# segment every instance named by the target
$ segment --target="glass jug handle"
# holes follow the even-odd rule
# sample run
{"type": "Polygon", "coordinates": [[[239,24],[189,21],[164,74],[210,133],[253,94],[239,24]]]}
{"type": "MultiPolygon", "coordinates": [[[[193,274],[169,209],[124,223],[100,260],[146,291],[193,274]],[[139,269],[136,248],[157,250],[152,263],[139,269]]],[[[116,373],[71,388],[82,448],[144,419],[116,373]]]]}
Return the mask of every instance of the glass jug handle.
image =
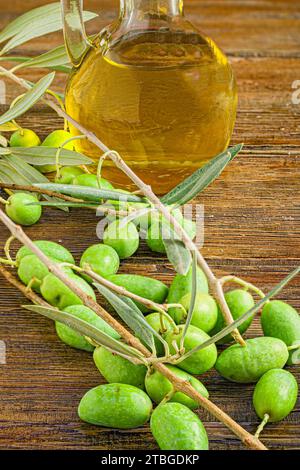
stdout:
{"type": "Polygon", "coordinates": [[[83,19],[83,0],[61,0],[62,13],[63,19],[65,45],[70,59],[74,67],[79,67],[86,52],[92,46],[86,34],[83,19]]]}

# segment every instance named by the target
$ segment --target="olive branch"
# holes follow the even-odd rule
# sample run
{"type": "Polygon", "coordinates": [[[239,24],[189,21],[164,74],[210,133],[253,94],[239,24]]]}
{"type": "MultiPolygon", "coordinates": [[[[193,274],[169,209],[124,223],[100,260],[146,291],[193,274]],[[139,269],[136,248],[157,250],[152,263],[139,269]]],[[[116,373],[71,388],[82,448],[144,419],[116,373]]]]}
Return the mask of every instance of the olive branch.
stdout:
{"type": "MultiPolygon", "coordinates": [[[[251,289],[263,297],[262,292],[254,286],[234,276],[218,279],[213,273],[204,258],[186,232],[165,205],[152,191],[151,187],[147,185],[134,173],[117,152],[109,149],[97,137],[74,120],[60,107],[50,99],[43,97],[39,97],[43,102],[54,110],[61,117],[71,123],[84,135],[112,160],[116,166],[126,174],[157,211],[163,215],[185,247],[192,255],[194,259],[193,266],[198,265],[206,275],[212,293],[221,308],[227,327],[212,338],[191,351],[186,352],[182,348],[184,341],[184,335],[180,350],[172,358],[166,354],[165,358],[157,358],[145,346],[102,307],[90,297],[83,293],[63,271],[60,266],[53,263],[26,235],[21,228],[17,226],[0,210],[0,219],[9,229],[14,237],[30,249],[47,267],[56,276],[80,298],[84,304],[94,311],[117,331],[130,349],[127,353],[136,360],[146,363],[157,369],[171,381],[175,389],[187,394],[226,425],[249,447],[255,449],[265,449],[265,447],[257,438],[246,431],[213,403],[199,394],[186,382],[173,375],[162,361],[179,362],[194,352],[208,346],[229,333],[242,345],[246,345],[237,328],[240,324],[259,310],[264,303],[273,295],[281,290],[285,284],[300,271],[295,270],[252,309],[234,323],[224,296],[223,286],[224,282],[235,282],[251,289]]],[[[26,307],[70,325],[71,319],[66,317],[43,301],[35,294],[30,293],[28,289],[20,289],[18,281],[9,276],[4,268],[0,268],[2,274],[28,297],[40,306],[26,307]]],[[[27,82],[10,71],[0,66],[0,72],[29,91],[31,87],[27,82]]],[[[104,280],[99,278],[89,267],[83,271],[100,284],[104,285],[104,280]]],[[[151,305],[163,315],[167,315],[168,305],[151,305]]],[[[89,325],[82,325],[83,321],[76,319],[78,332],[82,328],[87,333],[89,325]]],[[[104,341],[104,333],[99,340],[99,331],[90,334],[97,343],[97,337],[101,345],[104,341]]],[[[185,327],[185,334],[191,319],[191,308],[185,327]]],[[[120,290],[118,294],[125,295],[132,298],[132,294],[120,290]]],[[[108,285],[109,288],[116,291],[116,286],[108,285]]],[[[134,298],[145,303],[146,299],[134,298]]],[[[48,188],[40,188],[43,193],[48,188]]],[[[119,354],[124,354],[124,347],[122,352],[118,350],[119,354]]]]}

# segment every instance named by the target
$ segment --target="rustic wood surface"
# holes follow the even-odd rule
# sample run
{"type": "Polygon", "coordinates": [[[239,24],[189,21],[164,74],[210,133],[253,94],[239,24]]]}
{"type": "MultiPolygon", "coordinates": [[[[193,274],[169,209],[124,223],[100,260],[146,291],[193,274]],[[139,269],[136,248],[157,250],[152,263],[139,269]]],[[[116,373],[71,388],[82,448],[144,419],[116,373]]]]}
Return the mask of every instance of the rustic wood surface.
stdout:
{"type": "MultiPolygon", "coordinates": [[[[239,109],[233,143],[245,141],[245,149],[223,174],[197,201],[205,204],[205,242],[203,253],[217,274],[235,273],[260,286],[267,291],[299,263],[300,253],[299,181],[300,119],[300,106],[292,103],[292,83],[300,78],[300,1],[294,0],[186,0],[186,15],[217,42],[231,58],[239,86],[239,109]]],[[[148,427],[130,431],[118,431],[100,428],[82,423],[77,416],[76,407],[84,392],[102,382],[89,354],[68,348],[57,339],[52,323],[23,309],[24,298],[0,278],[0,339],[5,341],[7,346],[7,364],[0,367],[0,449],[157,449],[148,427]]],[[[45,212],[41,223],[28,229],[27,233],[35,239],[47,239],[61,242],[73,252],[77,260],[84,249],[97,240],[95,231],[97,220],[89,211],[73,212],[69,216],[49,209],[45,212]]],[[[202,379],[210,391],[211,399],[227,412],[250,432],[254,432],[258,422],[251,403],[253,386],[242,386],[228,383],[212,370],[202,379]]],[[[293,413],[281,423],[268,425],[262,436],[263,442],[272,449],[300,449],[300,410],[299,401],[293,413]]],[[[151,275],[170,283],[173,273],[165,258],[158,258],[143,245],[136,256],[122,263],[122,271],[151,275]]],[[[201,409],[199,413],[208,431],[211,449],[243,449],[243,445],[226,428],[201,409]]],[[[42,137],[61,124],[55,113],[40,105],[21,119],[20,123],[36,130],[42,137]]],[[[84,1],[87,8],[100,12],[100,18],[88,27],[90,32],[96,32],[117,15],[118,0],[84,1]]],[[[7,2],[0,0],[0,28],[23,11],[49,2],[34,0],[7,2]]],[[[20,50],[34,56],[63,41],[61,33],[28,43],[20,50]]],[[[279,297],[300,308],[299,278],[293,281],[279,297]]],[[[7,83],[7,103],[17,93],[16,86],[7,83]]],[[[249,332],[249,337],[261,334],[258,318],[249,332]]],[[[9,234],[7,230],[0,226],[1,247],[9,234]]],[[[35,81],[44,72],[36,71],[24,74],[35,81]]],[[[57,89],[64,88],[63,76],[57,78],[57,89]]]]}

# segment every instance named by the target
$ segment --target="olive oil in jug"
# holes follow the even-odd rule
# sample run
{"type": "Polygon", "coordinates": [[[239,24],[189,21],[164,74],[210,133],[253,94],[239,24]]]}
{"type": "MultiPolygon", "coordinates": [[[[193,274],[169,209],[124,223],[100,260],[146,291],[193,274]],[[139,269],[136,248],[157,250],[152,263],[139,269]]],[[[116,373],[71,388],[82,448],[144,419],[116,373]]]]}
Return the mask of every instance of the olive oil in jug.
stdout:
{"type": "MultiPolygon", "coordinates": [[[[184,17],[177,0],[152,1],[136,0],[124,1],[130,4],[117,21],[100,33],[71,75],[66,92],[66,110],[72,117],[97,135],[107,147],[117,151],[137,174],[158,194],[162,194],[228,147],[235,121],[237,100],[236,86],[231,67],[226,57],[217,47],[214,42],[197,31],[184,17]],[[172,7],[168,14],[158,8],[161,3],[178,8],[175,15],[172,7]],[[142,3],[148,4],[144,9],[140,10],[142,3]],[[128,16],[129,7],[133,14],[128,16]]],[[[130,180],[106,158],[102,175],[115,184],[130,187],[130,180]]],[[[97,162],[100,156],[100,150],[86,140],[77,140],[76,145],[77,150],[89,155],[97,162]]],[[[75,135],[80,133],[71,126],[71,132],[75,135]]]]}

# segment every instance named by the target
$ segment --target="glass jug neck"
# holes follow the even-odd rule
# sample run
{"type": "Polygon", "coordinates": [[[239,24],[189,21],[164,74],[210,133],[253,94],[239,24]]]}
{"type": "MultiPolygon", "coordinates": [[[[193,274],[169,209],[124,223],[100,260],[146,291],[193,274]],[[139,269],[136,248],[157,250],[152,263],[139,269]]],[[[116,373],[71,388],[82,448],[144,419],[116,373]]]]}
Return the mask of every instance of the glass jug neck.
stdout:
{"type": "Polygon", "coordinates": [[[170,17],[181,15],[183,15],[183,0],[120,0],[120,12],[121,18],[129,18],[138,15],[147,16],[170,17]]]}

